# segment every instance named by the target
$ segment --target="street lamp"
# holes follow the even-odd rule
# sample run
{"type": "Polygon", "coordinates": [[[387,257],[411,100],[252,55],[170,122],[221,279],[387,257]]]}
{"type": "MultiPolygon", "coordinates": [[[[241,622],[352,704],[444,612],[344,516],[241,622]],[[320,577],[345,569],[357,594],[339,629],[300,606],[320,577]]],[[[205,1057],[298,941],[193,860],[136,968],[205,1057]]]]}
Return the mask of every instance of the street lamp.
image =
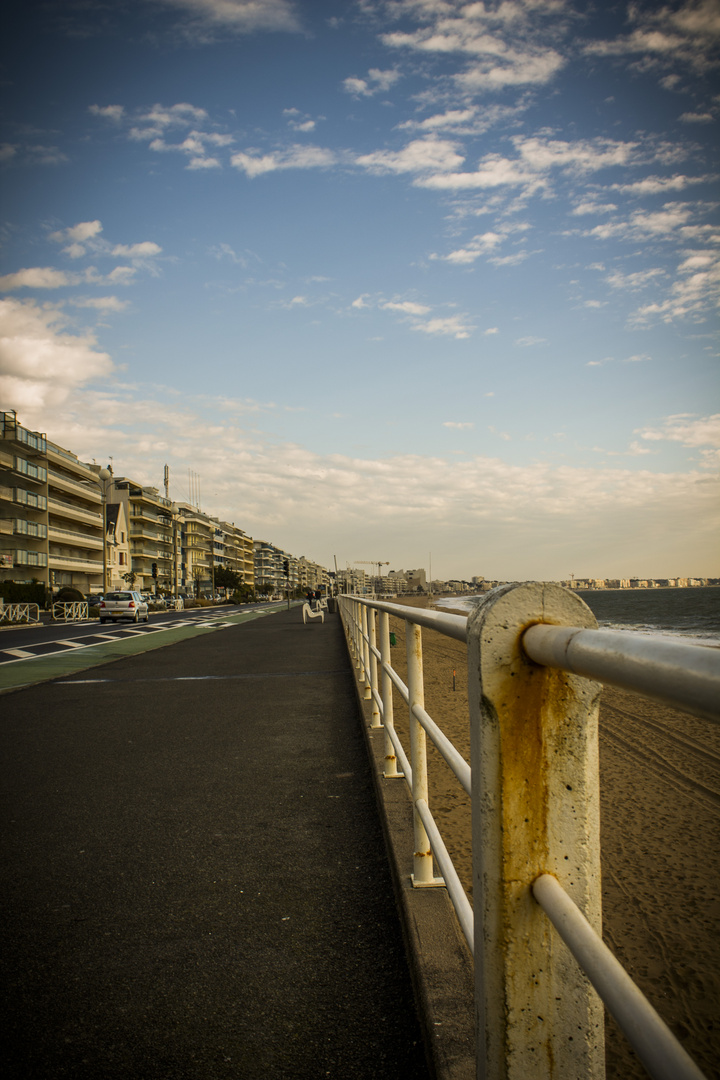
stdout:
{"type": "Polygon", "coordinates": [[[177,608],[178,590],[177,546],[177,522],[178,506],[174,501],[171,505],[173,536],[173,595],[177,608]]]}
{"type": "Polygon", "coordinates": [[[102,549],[103,553],[103,597],[107,590],[107,483],[112,477],[112,472],[107,468],[101,468],[98,474],[101,484],[102,511],[103,525],[102,549]]]}

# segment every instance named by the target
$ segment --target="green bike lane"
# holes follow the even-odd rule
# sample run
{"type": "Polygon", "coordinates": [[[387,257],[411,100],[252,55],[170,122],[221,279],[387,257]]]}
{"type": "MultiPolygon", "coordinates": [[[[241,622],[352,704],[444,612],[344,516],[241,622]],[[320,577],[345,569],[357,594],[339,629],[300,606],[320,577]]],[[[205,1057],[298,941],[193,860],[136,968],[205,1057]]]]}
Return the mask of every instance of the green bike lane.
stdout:
{"type": "Polygon", "coordinates": [[[222,614],[192,618],[186,626],[171,625],[166,629],[161,625],[148,629],[132,629],[131,635],[85,645],[81,644],[53,653],[20,659],[0,665],[0,694],[85,671],[104,664],[168,646],[267,616],[285,610],[284,605],[265,609],[253,609],[233,614],[222,614]]]}

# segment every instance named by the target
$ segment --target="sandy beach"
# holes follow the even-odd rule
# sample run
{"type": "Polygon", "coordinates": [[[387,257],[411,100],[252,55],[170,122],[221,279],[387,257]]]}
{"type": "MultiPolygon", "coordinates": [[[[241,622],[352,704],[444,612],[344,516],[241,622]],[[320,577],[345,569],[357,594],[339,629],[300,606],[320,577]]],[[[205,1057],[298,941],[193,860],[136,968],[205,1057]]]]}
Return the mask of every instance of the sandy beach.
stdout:
{"type": "MultiPolygon", "coordinates": [[[[715,725],[628,693],[605,687],[600,712],[601,822],[604,939],[708,1078],[720,1079],[720,898],[720,729],[715,725]]],[[[423,648],[426,708],[466,758],[470,759],[465,644],[424,629],[423,648]]],[[[439,754],[429,745],[429,802],[467,892],[471,893],[471,843],[469,799],[439,754]]],[[[607,1076],[613,1080],[639,1080],[647,1074],[610,1018],[606,1022],[607,1076]]],[[[398,643],[392,650],[394,667],[405,676],[404,622],[391,619],[398,643]]],[[[409,753],[407,707],[395,691],[395,724],[409,753]]]]}

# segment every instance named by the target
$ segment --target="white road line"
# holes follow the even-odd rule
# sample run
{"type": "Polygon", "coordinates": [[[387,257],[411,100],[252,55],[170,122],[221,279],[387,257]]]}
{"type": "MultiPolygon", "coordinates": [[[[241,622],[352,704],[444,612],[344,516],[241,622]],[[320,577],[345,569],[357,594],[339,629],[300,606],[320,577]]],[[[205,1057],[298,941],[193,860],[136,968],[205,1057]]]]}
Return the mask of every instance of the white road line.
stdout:
{"type": "Polygon", "coordinates": [[[77,641],[68,639],[59,639],[54,643],[56,644],[65,646],[69,648],[81,648],[85,647],[81,641],[77,641]]]}
{"type": "Polygon", "coordinates": [[[2,652],[15,657],[20,658],[29,658],[34,656],[37,654],[22,649],[16,648],[14,649],[3,649],[2,652]]]}

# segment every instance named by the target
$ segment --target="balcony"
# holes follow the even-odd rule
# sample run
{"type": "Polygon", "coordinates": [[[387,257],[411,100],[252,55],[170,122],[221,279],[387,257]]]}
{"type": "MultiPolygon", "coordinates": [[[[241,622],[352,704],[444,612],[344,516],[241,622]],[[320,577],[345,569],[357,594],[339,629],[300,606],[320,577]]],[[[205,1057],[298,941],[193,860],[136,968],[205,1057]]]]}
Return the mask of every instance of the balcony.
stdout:
{"type": "Polygon", "coordinates": [[[54,515],[84,522],[96,526],[101,533],[102,531],[102,516],[100,512],[91,511],[52,497],[47,500],[50,513],[54,515]]]}
{"type": "Polygon", "coordinates": [[[83,558],[78,556],[71,556],[57,555],[51,553],[49,556],[49,566],[54,569],[73,570],[102,575],[102,562],[83,558]]]}
{"type": "Polygon", "coordinates": [[[14,565],[19,566],[27,566],[46,567],[48,564],[48,557],[46,553],[17,549],[14,554],[14,565]]]}
{"type": "Polygon", "coordinates": [[[96,536],[90,535],[80,532],[59,528],[51,523],[48,534],[50,539],[67,544],[72,544],[76,546],[96,550],[102,550],[103,544],[101,535],[96,536]]]}
{"type": "Polygon", "coordinates": [[[99,504],[101,501],[101,495],[99,487],[95,482],[89,478],[87,483],[83,483],[70,478],[51,469],[48,475],[48,484],[50,488],[57,489],[75,494],[89,502],[99,504]]]}

